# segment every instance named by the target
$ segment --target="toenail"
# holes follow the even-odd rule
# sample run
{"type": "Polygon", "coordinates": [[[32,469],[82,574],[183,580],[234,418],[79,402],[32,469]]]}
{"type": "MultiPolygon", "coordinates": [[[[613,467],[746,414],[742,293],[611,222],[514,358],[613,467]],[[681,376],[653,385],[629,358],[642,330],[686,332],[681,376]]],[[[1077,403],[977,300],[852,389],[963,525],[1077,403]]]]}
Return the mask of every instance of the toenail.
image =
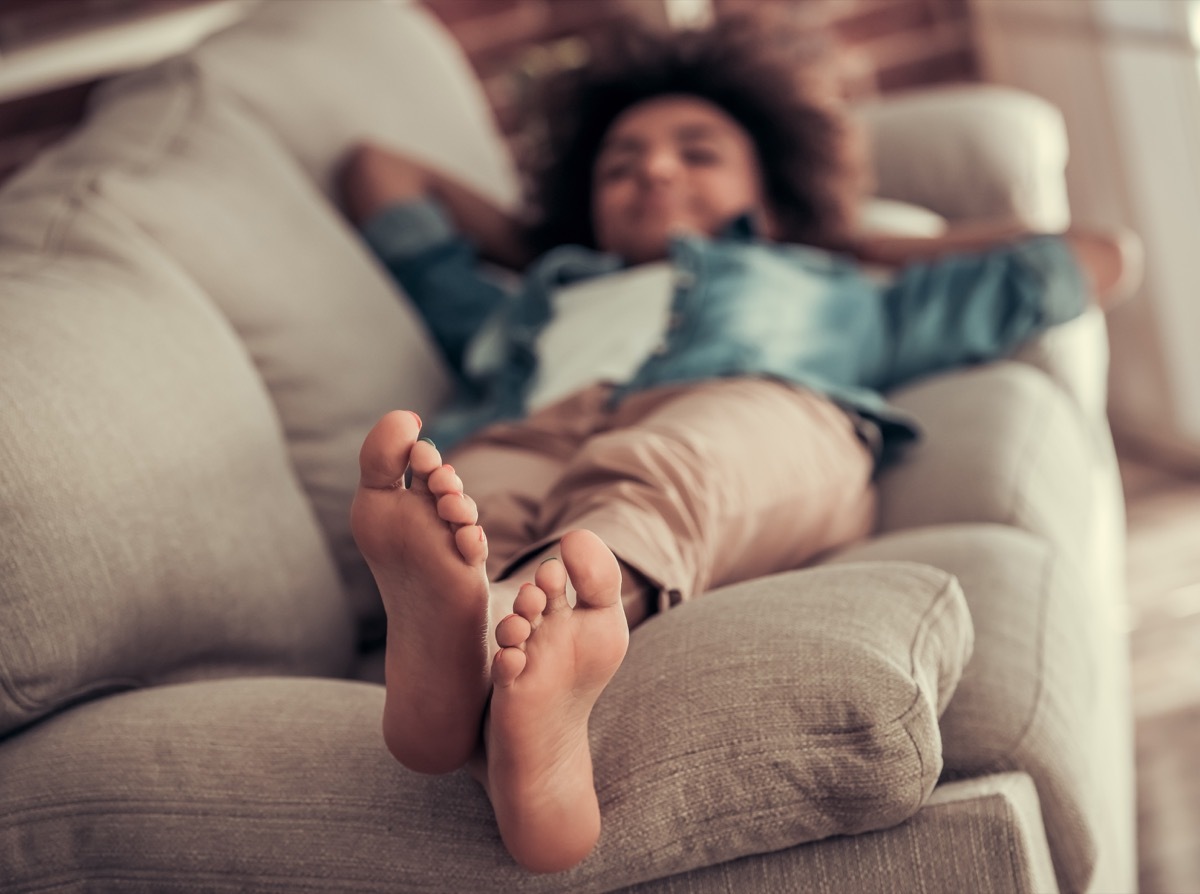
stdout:
{"type": "Polygon", "coordinates": [[[556,556],[552,556],[546,559],[538,564],[543,565],[549,562],[556,561],[562,561],[556,556]]]}
{"type": "Polygon", "coordinates": [[[409,410],[408,412],[415,418],[417,423],[419,427],[424,426],[421,417],[414,411],[409,410]]]}
{"type": "Polygon", "coordinates": [[[449,464],[444,464],[444,467],[452,472],[454,472],[455,471],[453,466],[449,464]]]}
{"type": "Polygon", "coordinates": [[[417,440],[425,442],[432,446],[436,447],[432,439],[426,437],[422,437],[417,440]]]}

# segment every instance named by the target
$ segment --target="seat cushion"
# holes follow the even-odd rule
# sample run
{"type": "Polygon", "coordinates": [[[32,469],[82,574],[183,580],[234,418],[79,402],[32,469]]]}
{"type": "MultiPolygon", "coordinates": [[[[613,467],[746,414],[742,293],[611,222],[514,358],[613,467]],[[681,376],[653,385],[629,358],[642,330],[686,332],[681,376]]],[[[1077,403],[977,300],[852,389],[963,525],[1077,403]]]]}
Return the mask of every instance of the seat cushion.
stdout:
{"type": "Polygon", "coordinates": [[[4,545],[0,566],[0,735],[80,701],[128,688],[232,674],[329,674],[345,672],[352,655],[351,621],[329,552],[291,468],[273,406],[236,336],[205,296],[139,230],[83,187],[0,197],[0,540],[4,545]]]}
{"type": "Polygon", "coordinates": [[[627,659],[593,709],[590,736],[604,827],[596,852],[570,872],[540,877],[521,870],[504,851],[483,790],[463,771],[436,778],[408,772],[389,757],[380,734],[383,688],[349,681],[258,679],[195,683],[124,694],[66,712],[7,742],[0,752],[0,775],[7,783],[0,809],[0,861],[17,891],[68,881],[102,880],[123,892],[187,890],[461,891],[600,892],[829,836],[893,826],[920,809],[943,767],[936,715],[949,699],[970,653],[971,625],[957,583],[946,573],[911,563],[875,563],[797,572],[723,589],[648,621],[633,632],[627,659]]]}
{"type": "Polygon", "coordinates": [[[1057,890],[1044,836],[1036,791],[1026,774],[1006,773],[980,779],[939,785],[925,806],[909,820],[899,826],[859,835],[840,837],[694,870],[666,879],[621,889],[617,894],[726,894],[730,892],[804,892],[808,894],[894,894],[898,891],[986,894],[1044,894],[1057,890]]]}

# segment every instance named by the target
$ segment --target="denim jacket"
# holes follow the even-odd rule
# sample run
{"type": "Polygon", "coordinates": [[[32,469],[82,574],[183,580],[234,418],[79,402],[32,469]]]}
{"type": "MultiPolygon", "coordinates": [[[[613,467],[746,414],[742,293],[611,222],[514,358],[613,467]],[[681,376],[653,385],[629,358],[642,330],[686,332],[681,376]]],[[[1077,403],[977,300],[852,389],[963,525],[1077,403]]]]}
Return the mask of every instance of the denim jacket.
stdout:
{"type": "MultiPolygon", "coordinates": [[[[670,325],[663,344],[613,396],[615,402],[631,392],[662,385],[733,376],[767,376],[813,389],[873,426],[877,457],[918,437],[916,421],[884,400],[883,391],[935,372],[1003,356],[1045,328],[1080,315],[1088,300],[1083,278],[1066,244],[1057,236],[1037,236],[987,252],[954,255],[905,267],[888,285],[876,284],[853,260],[808,246],[773,243],[758,238],[749,218],[738,218],[717,239],[688,235],[673,239],[668,255],[676,273],[670,325]]],[[[435,202],[424,200],[385,208],[362,227],[365,240],[414,302],[461,382],[460,396],[428,429],[439,446],[448,447],[488,423],[522,417],[537,367],[536,339],[552,315],[551,295],[556,287],[620,270],[624,265],[619,257],[577,246],[556,247],[533,264],[518,290],[506,290],[480,272],[474,251],[435,202]]]]}

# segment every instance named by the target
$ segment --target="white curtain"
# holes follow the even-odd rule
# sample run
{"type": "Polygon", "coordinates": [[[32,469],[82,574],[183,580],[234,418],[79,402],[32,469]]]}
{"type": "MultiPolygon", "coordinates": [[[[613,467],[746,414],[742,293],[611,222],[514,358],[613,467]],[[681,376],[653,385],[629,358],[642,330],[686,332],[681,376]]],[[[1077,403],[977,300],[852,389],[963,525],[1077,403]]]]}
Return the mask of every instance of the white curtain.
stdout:
{"type": "Polygon", "coordinates": [[[1200,462],[1200,70],[1196,48],[1200,45],[1200,4],[1195,0],[1040,0],[1033,2],[974,0],[977,35],[987,79],[1029,89],[1059,105],[1066,117],[1071,147],[1067,180],[1074,217],[1079,222],[1130,225],[1142,235],[1146,246],[1146,280],[1135,300],[1109,314],[1111,343],[1110,416],[1118,438],[1183,462],[1200,462]]]}

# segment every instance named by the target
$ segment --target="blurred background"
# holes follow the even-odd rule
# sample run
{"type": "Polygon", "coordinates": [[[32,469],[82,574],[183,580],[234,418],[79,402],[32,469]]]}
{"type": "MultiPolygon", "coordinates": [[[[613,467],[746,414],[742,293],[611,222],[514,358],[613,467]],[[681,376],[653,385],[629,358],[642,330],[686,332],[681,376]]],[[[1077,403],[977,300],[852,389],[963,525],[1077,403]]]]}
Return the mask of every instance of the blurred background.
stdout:
{"type": "MultiPolygon", "coordinates": [[[[1200,893],[1200,246],[1200,54],[1200,0],[423,0],[455,35],[479,75],[505,134],[519,153],[525,125],[522,108],[537,77],[587,59],[590,35],[610,20],[631,15],[669,29],[704,23],[740,8],[766,6],[801,21],[838,46],[837,76],[850,100],[953,82],[988,81],[1024,88],[1051,100],[1065,115],[1071,147],[1068,180],[1073,215],[1081,223],[1130,225],[1144,237],[1147,276],[1137,295],[1109,315],[1111,358],[1109,414],[1121,461],[1128,505],[1130,626],[1138,752],[1140,877],[1143,892],[1200,893]]],[[[102,79],[177,52],[241,17],[256,0],[0,0],[0,187],[7,176],[83,118],[89,93],[102,79]]]]}

